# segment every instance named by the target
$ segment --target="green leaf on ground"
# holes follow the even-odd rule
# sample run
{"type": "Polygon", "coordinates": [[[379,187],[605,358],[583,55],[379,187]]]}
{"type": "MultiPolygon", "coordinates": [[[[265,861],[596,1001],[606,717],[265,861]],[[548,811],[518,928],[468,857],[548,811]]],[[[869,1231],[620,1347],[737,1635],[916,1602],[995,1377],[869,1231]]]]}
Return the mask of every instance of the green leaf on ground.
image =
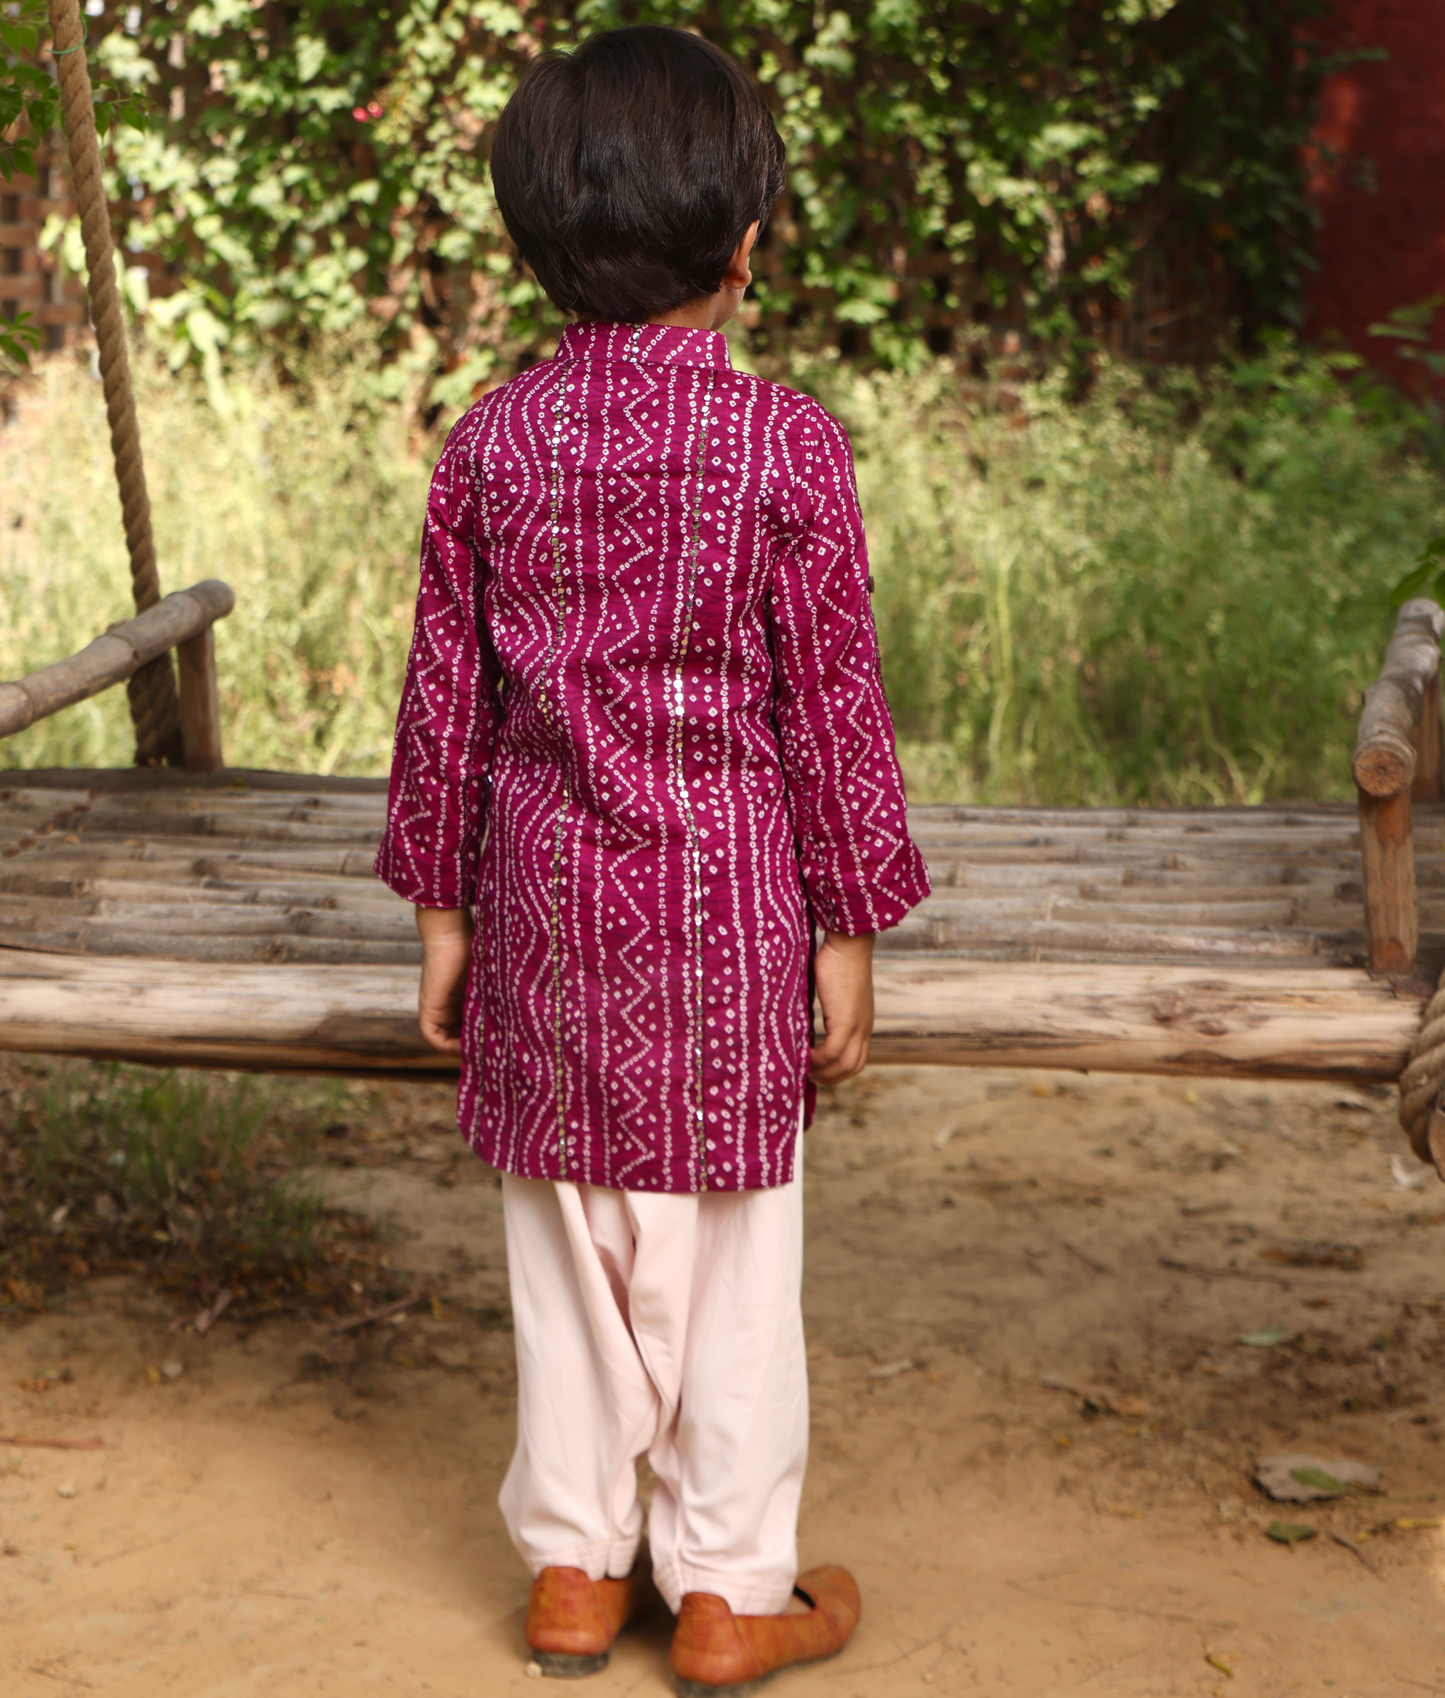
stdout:
{"type": "Polygon", "coordinates": [[[1302,1484],[1324,1491],[1344,1494],[1352,1488],[1337,1480],[1321,1469],[1307,1468],[1291,1469],[1291,1477],[1302,1484]]]}
{"type": "Polygon", "coordinates": [[[1311,1525],[1276,1521],[1266,1529],[1267,1538],[1282,1543],[1292,1547],[1297,1543],[1317,1537],[1317,1529],[1311,1525]]]}

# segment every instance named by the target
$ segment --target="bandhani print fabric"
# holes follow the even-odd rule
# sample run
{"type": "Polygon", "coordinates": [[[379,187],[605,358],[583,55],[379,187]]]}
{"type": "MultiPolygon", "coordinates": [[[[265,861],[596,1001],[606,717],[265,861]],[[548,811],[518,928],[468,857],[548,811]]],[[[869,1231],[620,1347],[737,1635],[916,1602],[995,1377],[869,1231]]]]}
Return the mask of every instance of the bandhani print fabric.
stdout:
{"type": "Polygon", "coordinates": [[[928,891],[927,870],[909,835],[868,597],[868,569],[848,439],[812,399],[731,368],[724,339],[711,331],[595,323],[567,328],[557,353],[480,400],[454,427],[433,476],[424,532],[416,628],[400,710],[379,876],[399,895],[423,906],[475,908],[476,931],[464,1018],[459,1122],[478,1155],[505,1172],[641,1191],[739,1190],[787,1183],[808,1069],[810,925],[854,936],[894,926],[928,891]]]}

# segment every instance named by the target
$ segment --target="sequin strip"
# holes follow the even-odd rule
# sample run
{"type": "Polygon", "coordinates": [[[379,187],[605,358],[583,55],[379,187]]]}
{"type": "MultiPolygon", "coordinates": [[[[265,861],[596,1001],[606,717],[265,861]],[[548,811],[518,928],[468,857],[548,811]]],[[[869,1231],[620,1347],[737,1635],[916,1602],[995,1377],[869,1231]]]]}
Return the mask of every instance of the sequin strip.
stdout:
{"type": "MultiPolygon", "coordinates": [[[[553,1009],[553,1055],[555,1078],[557,1146],[560,1179],[567,1180],[569,1155],[566,1122],[562,988],[562,928],[561,901],[565,824],[571,799],[567,768],[560,764],[562,793],[553,828],[550,891],[550,955],[553,1009]]],[[[565,626],[567,591],[563,570],[560,508],[561,502],[561,444],[565,429],[567,381],[573,368],[569,366],[562,374],[553,410],[556,422],[552,438],[549,497],[552,566],[551,583],[555,617],[554,635],[543,663],[539,704],[550,729],[557,731],[547,687],[551,668],[560,651],[565,626]]]]}
{"type": "Polygon", "coordinates": [[[692,956],[693,1001],[692,1024],[693,1142],[699,1190],[708,1190],[704,1110],[704,1071],[705,1031],[703,898],[700,841],[687,792],[684,762],[685,736],[685,668],[693,627],[705,474],[705,454],[715,373],[706,372],[699,419],[695,494],[692,515],[692,530],[683,587],[683,621],[674,658],[669,694],[672,719],[670,740],[674,778],[686,833],[686,850],[691,912],[688,925],[692,956]]]}

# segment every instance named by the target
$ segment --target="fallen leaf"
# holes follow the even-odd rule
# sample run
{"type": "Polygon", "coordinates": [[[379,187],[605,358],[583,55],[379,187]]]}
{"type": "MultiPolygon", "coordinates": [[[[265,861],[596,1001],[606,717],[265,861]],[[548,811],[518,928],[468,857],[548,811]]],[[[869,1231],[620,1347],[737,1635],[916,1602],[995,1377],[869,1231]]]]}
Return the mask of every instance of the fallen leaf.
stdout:
{"type": "Polygon", "coordinates": [[[1289,1336],[1288,1329],[1281,1327],[1272,1327],[1237,1335],[1236,1342],[1242,1345],[1258,1348],[1267,1348],[1277,1345],[1289,1336]]]}
{"type": "Polygon", "coordinates": [[[162,1375],[159,1368],[152,1365],[148,1365],[145,1370],[147,1381],[152,1384],[160,1384],[162,1381],[162,1375]]]}
{"type": "Polygon", "coordinates": [[[1234,1669],[1217,1654],[1206,1653],[1205,1660],[1207,1664],[1222,1673],[1228,1678],[1234,1678],[1234,1669]]]}
{"type": "Polygon", "coordinates": [[[1409,1531],[1420,1530],[1427,1530],[1439,1528],[1442,1524],[1440,1518],[1425,1518],[1421,1519],[1403,1518],[1396,1520],[1393,1524],[1396,1528],[1409,1531]]]}
{"type": "Polygon", "coordinates": [[[1292,1477],[1301,1484],[1315,1488],[1333,1496],[1343,1495],[1347,1489],[1344,1485],[1320,1469],[1304,1468],[1291,1470],[1292,1477]]]}
{"type": "Polygon", "coordinates": [[[1327,1459],[1303,1453],[1281,1453],[1259,1458],[1254,1467],[1254,1480],[1270,1497],[1278,1501],[1307,1502],[1381,1491],[1383,1477],[1379,1468],[1347,1458],[1327,1459]]]}
{"type": "Polygon", "coordinates": [[[1298,1543],[1317,1536],[1317,1529],[1310,1525],[1275,1521],[1266,1530],[1267,1537],[1274,1541],[1283,1543],[1291,1547],[1298,1543]]]}

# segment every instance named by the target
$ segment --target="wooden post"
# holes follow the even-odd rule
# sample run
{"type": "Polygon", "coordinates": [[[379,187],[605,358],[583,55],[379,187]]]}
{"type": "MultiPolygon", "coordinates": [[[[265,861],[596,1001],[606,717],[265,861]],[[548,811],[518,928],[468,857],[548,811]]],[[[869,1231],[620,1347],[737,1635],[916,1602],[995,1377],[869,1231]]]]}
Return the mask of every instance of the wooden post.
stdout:
{"type": "Polygon", "coordinates": [[[1362,867],[1368,961],[1371,972],[1408,975],[1414,964],[1418,943],[1418,910],[1412,835],[1411,798],[1409,790],[1383,799],[1359,790],[1362,867]]]}
{"type": "Polygon", "coordinates": [[[1411,788],[1411,799],[1424,802],[1438,802],[1445,793],[1445,775],[1442,771],[1442,727],[1441,678],[1438,666],[1424,688],[1420,714],[1414,733],[1415,775],[1411,788]]]}
{"type": "Polygon", "coordinates": [[[1402,606],[1379,679],[1367,690],[1352,767],[1359,794],[1362,872],[1368,961],[1371,971],[1403,975],[1413,970],[1418,944],[1418,908],[1412,837],[1412,796],[1436,801],[1441,795],[1440,643],[1445,615],[1435,602],[1421,598],[1402,606]]]}
{"type": "Polygon", "coordinates": [[[213,629],[208,626],[196,636],[178,645],[181,726],[184,740],[184,763],[186,771],[204,774],[218,772],[224,768],[221,736],[213,629]]]}

